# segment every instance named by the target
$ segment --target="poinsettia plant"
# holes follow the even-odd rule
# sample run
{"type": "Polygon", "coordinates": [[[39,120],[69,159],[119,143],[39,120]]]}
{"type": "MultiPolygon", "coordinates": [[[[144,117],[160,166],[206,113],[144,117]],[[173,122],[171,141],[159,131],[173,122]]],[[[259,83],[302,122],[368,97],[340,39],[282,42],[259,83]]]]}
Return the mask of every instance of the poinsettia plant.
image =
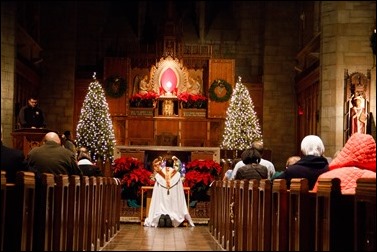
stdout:
{"type": "Polygon", "coordinates": [[[153,107],[155,101],[159,96],[160,95],[154,92],[150,91],[149,92],[142,94],[138,93],[130,97],[129,101],[131,107],[153,107]]]}
{"type": "Polygon", "coordinates": [[[207,192],[211,183],[220,177],[220,175],[222,168],[220,164],[212,160],[197,160],[199,159],[188,162],[186,165],[186,171],[184,183],[184,186],[190,187],[191,196],[193,200],[204,201],[208,201],[209,199],[207,192]]]}
{"type": "Polygon", "coordinates": [[[200,94],[191,94],[187,92],[181,92],[177,97],[178,99],[181,103],[183,108],[206,108],[208,99],[207,97],[200,94]]]}
{"type": "Polygon", "coordinates": [[[151,179],[152,175],[152,172],[145,168],[142,162],[136,158],[132,157],[121,157],[114,160],[112,167],[114,177],[120,178],[121,183],[123,186],[123,193],[122,198],[130,198],[134,199],[139,197],[141,194],[141,186],[150,186],[154,185],[154,180],[151,179]]]}

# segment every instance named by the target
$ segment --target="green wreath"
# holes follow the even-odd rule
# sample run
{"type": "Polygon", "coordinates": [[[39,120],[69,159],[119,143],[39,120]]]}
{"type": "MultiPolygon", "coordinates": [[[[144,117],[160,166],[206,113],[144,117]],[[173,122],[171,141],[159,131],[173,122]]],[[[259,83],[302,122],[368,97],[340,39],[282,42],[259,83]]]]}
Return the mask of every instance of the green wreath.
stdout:
{"type": "Polygon", "coordinates": [[[220,79],[216,80],[211,84],[209,91],[209,96],[212,101],[221,102],[225,102],[229,100],[231,96],[232,92],[232,87],[229,83],[224,80],[220,79]],[[218,87],[223,87],[226,89],[226,93],[224,96],[220,97],[215,93],[215,89],[218,87]]]}
{"type": "Polygon", "coordinates": [[[126,82],[123,78],[117,75],[112,75],[114,76],[111,76],[106,79],[105,90],[106,95],[110,97],[117,98],[121,97],[125,92],[127,87],[126,82]]]}

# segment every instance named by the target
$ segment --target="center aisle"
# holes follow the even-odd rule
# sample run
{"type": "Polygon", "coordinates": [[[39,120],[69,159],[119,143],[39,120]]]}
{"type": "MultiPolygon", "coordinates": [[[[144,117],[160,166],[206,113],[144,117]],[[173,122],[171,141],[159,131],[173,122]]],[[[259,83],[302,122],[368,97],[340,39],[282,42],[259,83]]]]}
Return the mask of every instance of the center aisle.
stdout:
{"type": "Polygon", "coordinates": [[[197,225],[193,227],[159,228],[145,227],[137,223],[122,223],[119,231],[100,251],[224,251],[218,243],[214,240],[209,231],[208,225],[197,225]]]}

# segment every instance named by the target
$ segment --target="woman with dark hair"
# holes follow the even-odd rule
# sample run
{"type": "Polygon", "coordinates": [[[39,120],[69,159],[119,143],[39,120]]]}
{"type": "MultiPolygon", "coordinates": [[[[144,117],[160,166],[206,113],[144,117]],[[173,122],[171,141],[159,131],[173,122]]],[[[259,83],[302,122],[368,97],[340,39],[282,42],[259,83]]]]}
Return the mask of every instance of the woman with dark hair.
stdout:
{"type": "Polygon", "coordinates": [[[259,163],[261,159],[261,155],[258,150],[255,149],[255,148],[251,148],[246,150],[241,154],[241,158],[242,160],[245,165],[239,168],[236,173],[235,178],[236,180],[247,179],[259,179],[257,180],[263,179],[267,179],[268,177],[268,171],[266,167],[262,165],[259,164],[259,163]]]}

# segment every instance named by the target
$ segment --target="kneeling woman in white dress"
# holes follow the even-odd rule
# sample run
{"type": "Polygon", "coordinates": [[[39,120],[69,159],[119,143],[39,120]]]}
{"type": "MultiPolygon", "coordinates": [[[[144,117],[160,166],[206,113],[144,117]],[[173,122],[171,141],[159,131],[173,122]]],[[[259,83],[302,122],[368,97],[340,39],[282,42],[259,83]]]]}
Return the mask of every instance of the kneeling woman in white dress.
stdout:
{"type": "Polygon", "coordinates": [[[156,172],[155,179],[155,184],[154,186],[148,215],[144,222],[144,226],[153,227],[158,227],[159,219],[161,215],[169,215],[171,219],[173,227],[177,227],[185,220],[187,220],[190,226],[194,226],[188,210],[182,182],[179,172],[173,168],[174,163],[173,159],[170,158],[166,160],[166,165],[163,169],[161,166],[162,158],[158,158],[153,161],[153,167],[156,172]]]}

